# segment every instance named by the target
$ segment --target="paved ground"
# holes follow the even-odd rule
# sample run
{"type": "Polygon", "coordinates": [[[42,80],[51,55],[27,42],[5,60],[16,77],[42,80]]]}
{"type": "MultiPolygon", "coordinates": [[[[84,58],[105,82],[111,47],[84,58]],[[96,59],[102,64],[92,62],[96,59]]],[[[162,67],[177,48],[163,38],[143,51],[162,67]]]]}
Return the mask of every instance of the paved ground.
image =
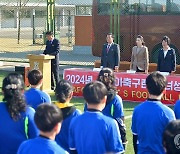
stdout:
{"type": "MultiPolygon", "coordinates": [[[[90,54],[76,54],[71,51],[61,51],[60,54],[60,64],[67,65],[83,65],[87,66],[88,65],[94,65],[94,61],[99,59],[101,58],[93,56],[90,54]]],[[[27,55],[30,54],[42,54],[43,52],[43,50],[39,50],[39,51],[20,52],[16,53],[17,52],[0,52],[0,60],[3,61],[7,61],[24,62],[28,62],[27,55]]]]}
{"type": "MultiPolygon", "coordinates": [[[[92,67],[93,69],[94,61],[101,58],[97,57],[96,57],[89,54],[75,54],[71,51],[61,51],[60,54],[60,73],[63,74],[63,70],[67,68],[71,68],[78,67],[78,68],[85,67],[92,67]]],[[[15,70],[15,66],[29,66],[28,60],[26,56],[28,55],[26,54],[40,54],[44,51],[34,51],[30,52],[20,52],[16,53],[10,52],[0,52],[0,70],[13,71],[15,70]]]]}

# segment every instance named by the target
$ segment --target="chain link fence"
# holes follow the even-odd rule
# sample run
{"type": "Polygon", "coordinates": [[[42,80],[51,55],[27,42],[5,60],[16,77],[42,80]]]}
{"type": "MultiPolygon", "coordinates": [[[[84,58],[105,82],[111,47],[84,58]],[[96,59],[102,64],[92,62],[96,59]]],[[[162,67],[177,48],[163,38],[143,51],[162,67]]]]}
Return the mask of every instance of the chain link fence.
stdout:
{"type": "MultiPolygon", "coordinates": [[[[17,0],[12,0],[13,2],[3,0],[4,4],[0,4],[0,39],[1,43],[0,54],[0,60],[21,61],[19,62],[28,61],[25,55],[30,54],[41,54],[45,48],[45,44],[46,40],[45,36],[47,21],[47,7],[46,1],[42,0],[32,1],[34,0],[22,0],[22,5],[21,10],[17,4],[15,4],[20,2],[17,0]]],[[[77,5],[66,4],[64,0],[65,5],[59,5],[60,1],[55,1],[59,3],[55,6],[55,37],[60,40],[60,48],[61,52],[60,57],[60,64],[77,65],[93,65],[96,58],[91,55],[85,56],[87,55],[79,55],[73,53],[73,48],[75,44],[75,15],[92,15],[92,6],[80,4],[86,2],[79,1],[79,4],[77,5]]]]}
{"type": "Polygon", "coordinates": [[[180,0],[119,0],[111,0],[113,1],[105,0],[94,0],[95,4],[93,12],[94,16],[93,24],[94,34],[95,38],[93,44],[93,54],[99,56],[101,51],[102,45],[105,41],[106,33],[111,32],[114,34],[116,43],[120,44],[121,54],[121,61],[130,61],[131,57],[132,48],[136,45],[136,39],[137,35],[142,35],[149,50],[150,62],[155,63],[157,62],[158,51],[162,48],[161,42],[162,38],[166,35],[170,37],[171,41],[171,45],[170,46],[176,50],[177,64],[180,64],[180,46],[179,39],[180,31],[179,27],[180,21],[180,0]]]}
{"type": "MultiPolygon", "coordinates": [[[[43,34],[46,30],[46,22],[47,20],[46,11],[35,11],[35,15],[31,15],[31,10],[29,9],[21,11],[23,12],[21,16],[20,23],[20,40],[18,45],[18,23],[16,14],[15,10],[11,10],[5,9],[7,10],[1,10],[1,27],[0,32],[1,30],[0,37],[4,43],[1,47],[1,51],[8,52],[13,52],[30,51],[35,50],[33,49],[39,50],[41,49],[41,45],[44,45],[44,38],[43,34]],[[33,36],[34,33],[34,38],[33,36]],[[27,49],[22,49],[25,48],[27,49]]],[[[74,10],[69,10],[68,13],[63,15],[61,14],[55,16],[56,37],[60,39],[61,45],[61,50],[67,50],[71,51],[73,46],[75,42],[74,35],[75,37],[74,28],[74,10]]]]}

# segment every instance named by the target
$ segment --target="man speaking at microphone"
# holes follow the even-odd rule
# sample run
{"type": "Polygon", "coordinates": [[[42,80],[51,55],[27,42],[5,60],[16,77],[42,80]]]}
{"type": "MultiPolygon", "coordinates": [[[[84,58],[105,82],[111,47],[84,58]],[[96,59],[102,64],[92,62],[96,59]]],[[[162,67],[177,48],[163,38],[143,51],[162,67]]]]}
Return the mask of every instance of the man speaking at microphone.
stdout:
{"type": "Polygon", "coordinates": [[[46,31],[46,36],[47,40],[46,43],[46,47],[43,54],[45,54],[46,56],[46,54],[55,56],[55,59],[52,59],[51,62],[51,89],[54,90],[55,88],[55,84],[56,83],[57,86],[57,82],[58,83],[60,79],[58,78],[60,78],[59,75],[59,56],[60,46],[59,39],[58,41],[55,37],[54,39],[53,32],[49,31],[47,33],[46,31]],[[55,83],[54,82],[54,78],[55,79],[55,83]]]}
{"type": "Polygon", "coordinates": [[[113,42],[114,40],[113,35],[112,33],[108,33],[106,37],[106,39],[107,43],[103,45],[103,47],[101,57],[101,68],[103,68],[107,67],[112,69],[116,71],[117,72],[119,67],[120,59],[120,50],[119,45],[113,42]]]}

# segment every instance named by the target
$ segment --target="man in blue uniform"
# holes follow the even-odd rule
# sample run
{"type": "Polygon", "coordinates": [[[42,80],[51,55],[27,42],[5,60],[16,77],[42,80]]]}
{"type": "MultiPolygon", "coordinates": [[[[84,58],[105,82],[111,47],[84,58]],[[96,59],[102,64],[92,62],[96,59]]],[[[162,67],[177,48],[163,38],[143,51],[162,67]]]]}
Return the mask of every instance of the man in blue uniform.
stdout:
{"type": "Polygon", "coordinates": [[[161,103],[161,99],[165,91],[165,88],[167,84],[167,80],[166,79],[163,75],[158,72],[154,72],[147,77],[146,82],[147,89],[149,93],[149,97],[146,101],[139,105],[134,109],[132,120],[132,124],[133,142],[135,153],[142,154],[154,154],[152,153],[161,154],[165,154],[162,141],[162,135],[164,131],[164,130],[170,121],[175,120],[175,116],[173,110],[161,103]]]}
{"type": "Polygon", "coordinates": [[[104,84],[98,81],[94,81],[96,82],[89,83],[84,87],[83,91],[83,95],[88,105],[87,106],[87,110],[83,114],[78,116],[71,121],[69,132],[69,146],[72,154],[73,153],[77,152],[79,154],[95,154],[116,153],[123,153],[124,149],[122,143],[120,134],[118,128],[117,122],[113,119],[102,114],[102,112],[101,112],[105,106],[106,102],[107,94],[107,90],[104,84]]]}

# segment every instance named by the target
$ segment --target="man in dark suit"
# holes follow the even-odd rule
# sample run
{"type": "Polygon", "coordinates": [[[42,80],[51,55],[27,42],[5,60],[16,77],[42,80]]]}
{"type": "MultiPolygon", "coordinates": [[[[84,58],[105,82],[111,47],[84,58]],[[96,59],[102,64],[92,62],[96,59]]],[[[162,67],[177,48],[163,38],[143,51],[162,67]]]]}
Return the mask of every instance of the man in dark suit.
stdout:
{"type": "Polygon", "coordinates": [[[114,41],[113,36],[113,34],[112,33],[108,33],[106,37],[107,43],[103,45],[103,47],[101,57],[101,68],[107,67],[112,69],[116,71],[118,71],[120,60],[120,52],[119,45],[113,42],[114,41]]]}
{"type": "Polygon", "coordinates": [[[176,56],[175,51],[174,49],[169,47],[170,43],[170,38],[166,36],[164,36],[162,40],[162,44],[163,48],[161,49],[160,49],[158,57],[157,70],[161,72],[167,72],[171,73],[176,71],[176,56]]]}
{"type": "Polygon", "coordinates": [[[47,31],[49,32],[46,32],[46,36],[47,40],[46,43],[46,47],[43,54],[46,54],[55,56],[55,59],[52,59],[51,62],[51,88],[53,91],[55,87],[54,78],[57,86],[57,82],[58,83],[60,79],[58,78],[60,78],[59,75],[59,58],[60,44],[58,39],[57,41],[56,37],[55,39],[52,32],[51,31],[47,31]]]}

